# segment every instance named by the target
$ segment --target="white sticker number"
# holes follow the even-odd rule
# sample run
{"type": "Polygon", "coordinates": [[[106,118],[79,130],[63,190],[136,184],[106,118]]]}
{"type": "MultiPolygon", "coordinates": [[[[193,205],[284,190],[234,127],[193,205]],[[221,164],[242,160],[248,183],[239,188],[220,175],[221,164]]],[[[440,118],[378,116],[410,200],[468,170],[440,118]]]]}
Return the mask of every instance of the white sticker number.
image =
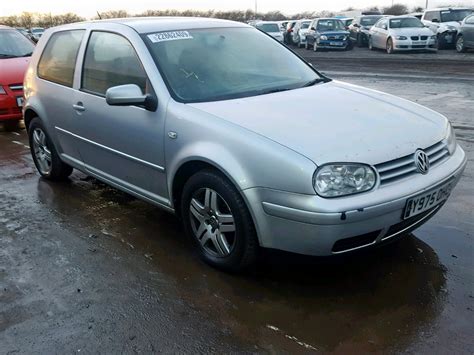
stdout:
{"type": "Polygon", "coordinates": [[[193,39],[193,38],[188,31],[172,31],[170,32],[165,32],[150,34],[148,36],[149,39],[154,43],[162,42],[167,41],[180,40],[189,39],[193,39]]]}

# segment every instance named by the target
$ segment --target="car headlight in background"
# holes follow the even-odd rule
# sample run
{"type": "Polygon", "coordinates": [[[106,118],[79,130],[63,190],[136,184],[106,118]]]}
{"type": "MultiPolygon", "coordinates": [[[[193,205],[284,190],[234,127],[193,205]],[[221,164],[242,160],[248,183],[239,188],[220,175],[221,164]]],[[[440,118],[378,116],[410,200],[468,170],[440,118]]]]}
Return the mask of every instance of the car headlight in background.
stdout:
{"type": "Polygon", "coordinates": [[[447,146],[449,154],[451,155],[455,152],[457,145],[455,133],[453,128],[451,124],[449,124],[449,125],[446,137],[445,139],[447,146]]]}
{"type": "Polygon", "coordinates": [[[327,40],[327,36],[323,35],[321,37],[320,35],[320,40],[326,41],[327,40]]]}
{"type": "Polygon", "coordinates": [[[375,186],[376,180],[376,175],[373,169],[369,165],[347,163],[347,164],[342,163],[340,164],[329,164],[319,167],[314,174],[313,182],[315,190],[321,197],[336,197],[350,195],[370,190],[375,186]]]}
{"type": "Polygon", "coordinates": [[[407,40],[407,37],[405,36],[397,36],[396,39],[399,40],[407,40]]]}
{"type": "Polygon", "coordinates": [[[5,95],[6,93],[5,89],[0,85],[0,95],[5,95]]]}

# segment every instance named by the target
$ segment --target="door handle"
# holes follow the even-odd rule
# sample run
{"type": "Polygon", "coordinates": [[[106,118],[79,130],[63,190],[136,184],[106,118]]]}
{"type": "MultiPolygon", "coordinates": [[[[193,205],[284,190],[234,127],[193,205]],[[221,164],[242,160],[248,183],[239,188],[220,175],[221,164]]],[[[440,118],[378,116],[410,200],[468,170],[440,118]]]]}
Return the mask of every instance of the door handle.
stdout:
{"type": "Polygon", "coordinates": [[[73,109],[79,112],[84,112],[86,110],[82,103],[81,102],[77,102],[79,103],[75,104],[71,107],[75,108],[73,109]]]}

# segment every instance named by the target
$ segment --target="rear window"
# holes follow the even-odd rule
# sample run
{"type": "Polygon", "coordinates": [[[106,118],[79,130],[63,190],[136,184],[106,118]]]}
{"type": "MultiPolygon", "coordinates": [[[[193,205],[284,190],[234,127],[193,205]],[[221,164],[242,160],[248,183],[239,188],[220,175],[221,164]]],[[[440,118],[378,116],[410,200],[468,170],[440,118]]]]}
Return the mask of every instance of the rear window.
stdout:
{"type": "Polygon", "coordinates": [[[85,30],[72,30],[70,31],[63,31],[55,33],[51,36],[44,50],[38,65],[38,76],[43,79],[66,86],[73,87],[74,71],[78,52],[85,30]]]}

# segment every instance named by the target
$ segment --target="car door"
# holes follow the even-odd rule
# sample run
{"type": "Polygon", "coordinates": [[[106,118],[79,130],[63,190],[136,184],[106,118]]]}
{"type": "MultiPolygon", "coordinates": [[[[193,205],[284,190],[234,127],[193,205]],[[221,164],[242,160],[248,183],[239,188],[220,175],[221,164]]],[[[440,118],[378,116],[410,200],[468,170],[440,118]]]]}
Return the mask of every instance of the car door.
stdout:
{"type": "Polygon", "coordinates": [[[153,94],[153,89],[136,51],[128,39],[117,33],[94,30],[90,34],[83,58],[80,87],[75,96],[75,109],[79,126],[80,146],[80,153],[85,163],[85,167],[91,174],[136,194],[162,204],[168,205],[166,182],[164,171],[164,132],[165,116],[164,111],[152,112],[140,106],[111,106],[106,103],[105,94],[109,88],[122,85],[135,84],[145,93],[153,94]]]}
{"type": "Polygon", "coordinates": [[[357,34],[359,30],[360,24],[360,17],[356,17],[352,23],[349,27],[349,36],[352,41],[356,41],[357,39],[357,34]]]}
{"type": "Polygon", "coordinates": [[[379,22],[379,27],[377,28],[378,38],[378,44],[379,48],[385,48],[389,35],[389,21],[386,19],[381,19],[379,22]]]}
{"type": "Polygon", "coordinates": [[[76,29],[72,30],[65,30],[53,33],[48,39],[38,64],[37,71],[39,79],[35,90],[41,93],[43,110],[45,111],[43,119],[48,126],[48,130],[53,138],[56,138],[57,148],[63,159],[69,163],[76,166],[81,166],[82,162],[79,153],[75,139],[70,133],[77,129],[75,115],[71,108],[74,103],[73,100],[74,92],[73,85],[77,56],[84,36],[87,30],[84,29],[76,29]]]}
{"type": "Polygon", "coordinates": [[[371,34],[372,46],[378,48],[384,48],[380,46],[382,42],[381,38],[383,35],[383,23],[384,21],[385,20],[381,19],[371,28],[370,32],[371,34]]]}
{"type": "Polygon", "coordinates": [[[472,15],[466,19],[464,25],[463,32],[465,41],[467,46],[471,48],[474,47],[474,15],[472,15]]]}

